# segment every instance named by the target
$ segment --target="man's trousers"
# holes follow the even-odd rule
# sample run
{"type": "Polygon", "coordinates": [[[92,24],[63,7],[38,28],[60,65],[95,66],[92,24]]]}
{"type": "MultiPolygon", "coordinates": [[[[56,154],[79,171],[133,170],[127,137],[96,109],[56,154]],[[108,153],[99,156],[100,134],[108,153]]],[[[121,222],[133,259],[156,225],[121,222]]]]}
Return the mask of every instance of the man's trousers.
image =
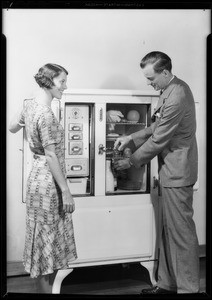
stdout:
{"type": "Polygon", "coordinates": [[[193,186],[186,186],[188,187],[169,188],[165,187],[161,187],[161,192],[162,194],[159,200],[162,206],[160,210],[162,215],[161,218],[162,223],[161,230],[160,248],[158,272],[158,286],[168,290],[173,290],[179,293],[197,293],[199,290],[199,250],[195,224],[193,220],[193,186]]]}

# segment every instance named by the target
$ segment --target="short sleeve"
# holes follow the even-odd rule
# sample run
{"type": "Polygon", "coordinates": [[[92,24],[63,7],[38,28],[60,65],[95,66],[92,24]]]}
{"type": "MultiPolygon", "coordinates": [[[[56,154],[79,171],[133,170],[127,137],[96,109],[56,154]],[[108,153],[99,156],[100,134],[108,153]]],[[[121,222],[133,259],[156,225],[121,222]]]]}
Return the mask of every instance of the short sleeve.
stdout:
{"type": "Polygon", "coordinates": [[[20,117],[18,121],[18,124],[21,126],[25,126],[25,108],[23,108],[21,112],[20,117]]]}
{"type": "Polygon", "coordinates": [[[41,115],[38,121],[38,130],[41,142],[43,147],[45,147],[51,144],[58,144],[61,140],[61,134],[60,125],[57,120],[52,111],[50,110],[46,111],[44,111],[41,115]]]}
{"type": "Polygon", "coordinates": [[[19,120],[18,123],[20,126],[25,126],[26,121],[25,118],[26,115],[28,110],[29,104],[31,103],[31,99],[25,99],[24,102],[23,108],[20,114],[19,120]]]}

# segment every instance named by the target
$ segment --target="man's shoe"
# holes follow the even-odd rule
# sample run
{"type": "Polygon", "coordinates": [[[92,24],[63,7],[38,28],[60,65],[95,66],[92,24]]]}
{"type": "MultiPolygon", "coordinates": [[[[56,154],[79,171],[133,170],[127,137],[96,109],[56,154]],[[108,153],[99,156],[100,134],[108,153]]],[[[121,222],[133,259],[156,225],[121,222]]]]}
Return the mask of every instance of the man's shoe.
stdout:
{"type": "Polygon", "coordinates": [[[154,286],[154,287],[146,289],[143,289],[141,292],[141,294],[176,294],[176,292],[174,291],[163,289],[157,286],[154,286]]]}

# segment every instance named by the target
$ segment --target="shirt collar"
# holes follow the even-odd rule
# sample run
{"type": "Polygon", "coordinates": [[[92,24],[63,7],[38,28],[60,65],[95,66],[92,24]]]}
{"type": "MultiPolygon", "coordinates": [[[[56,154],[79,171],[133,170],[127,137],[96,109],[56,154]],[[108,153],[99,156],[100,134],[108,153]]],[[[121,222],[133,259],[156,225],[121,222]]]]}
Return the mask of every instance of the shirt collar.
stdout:
{"type": "Polygon", "coordinates": [[[165,88],[163,89],[161,89],[160,94],[164,93],[163,92],[169,84],[174,78],[176,76],[173,75],[172,77],[165,88]]]}
{"type": "Polygon", "coordinates": [[[173,80],[175,76],[173,75],[169,82],[168,83],[168,84],[173,80]]]}

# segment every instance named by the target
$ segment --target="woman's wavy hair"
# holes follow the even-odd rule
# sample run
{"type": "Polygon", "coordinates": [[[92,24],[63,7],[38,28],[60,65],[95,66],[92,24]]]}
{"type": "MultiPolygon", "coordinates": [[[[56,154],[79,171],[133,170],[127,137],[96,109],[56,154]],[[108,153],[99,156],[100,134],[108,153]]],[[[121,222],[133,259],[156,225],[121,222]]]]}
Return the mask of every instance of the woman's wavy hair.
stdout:
{"type": "Polygon", "coordinates": [[[149,53],[141,60],[140,67],[143,69],[146,65],[151,64],[152,64],[155,72],[157,73],[161,73],[165,69],[171,72],[172,68],[172,63],[170,57],[164,53],[159,51],[154,51],[149,53]]]}
{"type": "Polygon", "coordinates": [[[61,72],[65,72],[68,76],[68,71],[64,68],[62,66],[55,64],[50,63],[46,64],[39,69],[37,74],[34,77],[36,81],[41,88],[44,88],[51,89],[54,85],[53,79],[58,76],[59,76],[61,72]]]}

